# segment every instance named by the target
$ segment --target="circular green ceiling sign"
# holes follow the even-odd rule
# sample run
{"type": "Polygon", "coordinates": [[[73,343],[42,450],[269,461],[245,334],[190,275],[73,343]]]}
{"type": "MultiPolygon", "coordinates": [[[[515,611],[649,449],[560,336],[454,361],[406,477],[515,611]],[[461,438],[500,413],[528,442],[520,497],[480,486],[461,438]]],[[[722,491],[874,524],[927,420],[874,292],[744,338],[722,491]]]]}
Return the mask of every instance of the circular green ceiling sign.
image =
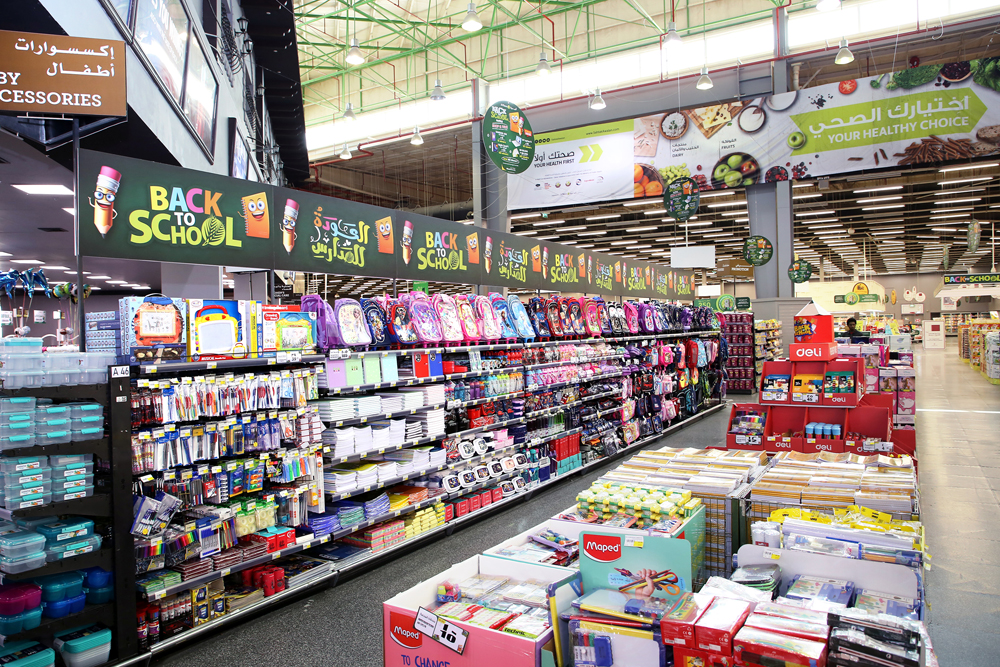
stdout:
{"type": "Polygon", "coordinates": [[[753,266],[761,266],[769,262],[773,255],[773,247],[770,241],[762,236],[751,236],[744,242],[743,253],[744,259],[753,266]]]}
{"type": "Polygon", "coordinates": [[[803,283],[808,281],[812,277],[813,269],[812,264],[805,260],[796,260],[789,265],[788,272],[788,276],[793,283],[803,283]]]}
{"type": "Polygon", "coordinates": [[[700,194],[697,182],[692,178],[677,178],[668,184],[664,196],[665,207],[669,216],[681,222],[685,222],[698,210],[700,203],[700,194]]]}
{"type": "Polygon", "coordinates": [[[482,139],[487,153],[494,164],[507,173],[520,174],[530,166],[535,155],[535,143],[530,124],[522,111],[512,103],[501,101],[490,106],[484,116],[482,128],[482,139]]]}
{"type": "Polygon", "coordinates": [[[736,310],[736,300],[734,296],[726,294],[723,294],[718,297],[716,305],[716,309],[720,312],[730,312],[736,310]]]}

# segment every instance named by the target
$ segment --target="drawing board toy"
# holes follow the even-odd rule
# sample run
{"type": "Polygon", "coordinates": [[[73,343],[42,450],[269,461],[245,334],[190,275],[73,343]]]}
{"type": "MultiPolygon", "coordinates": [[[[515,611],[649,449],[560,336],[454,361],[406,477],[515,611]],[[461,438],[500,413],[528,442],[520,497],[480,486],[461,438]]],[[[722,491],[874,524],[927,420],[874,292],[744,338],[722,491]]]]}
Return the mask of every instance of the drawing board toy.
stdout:
{"type": "Polygon", "coordinates": [[[243,300],[213,300],[191,299],[188,303],[188,339],[189,355],[193,361],[200,360],[218,360],[256,357],[258,353],[255,314],[256,302],[243,300]]]}
{"type": "Polygon", "coordinates": [[[129,363],[154,363],[166,361],[183,361],[187,354],[187,302],[183,299],[166,297],[159,295],[152,295],[145,297],[125,297],[119,300],[119,316],[122,323],[121,332],[121,344],[122,354],[128,356],[129,363]]]}
{"type": "Polygon", "coordinates": [[[266,357],[280,351],[303,351],[310,352],[315,349],[317,325],[316,313],[302,312],[298,305],[260,305],[260,313],[261,351],[266,357]]]}

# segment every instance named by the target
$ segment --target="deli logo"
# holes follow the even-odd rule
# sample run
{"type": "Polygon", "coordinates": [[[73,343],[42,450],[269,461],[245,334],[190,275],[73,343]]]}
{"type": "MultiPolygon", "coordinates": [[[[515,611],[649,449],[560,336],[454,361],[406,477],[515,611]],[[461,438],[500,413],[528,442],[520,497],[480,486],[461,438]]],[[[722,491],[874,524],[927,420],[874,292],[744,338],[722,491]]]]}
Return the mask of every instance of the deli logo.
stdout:
{"type": "Polygon", "coordinates": [[[409,649],[416,649],[422,647],[423,634],[414,628],[414,618],[408,615],[393,611],[389,615],[390,635],[397,644],[409,649]]]}
{"type": "Polygon", "coordinates": [[[809,346],[802,344],[795,344],[790,347],[791,356],[793,360],[814,359],[826,359],[830,353],[830,344],[820,344],[809,346]]]}
{"type": "Polygon", "coordinates": [[[584,534],[584,553],[594,560],[601,562],[612,562],[618,560],[622,554],[621,536],[584,534]]]}
{"type": "Polygon", "coordinates": [[[847,403],[847,397],[842,395],[840,396],[832,395],[828,397],[830,398],[831,402],[836,403],[847,403]]]}

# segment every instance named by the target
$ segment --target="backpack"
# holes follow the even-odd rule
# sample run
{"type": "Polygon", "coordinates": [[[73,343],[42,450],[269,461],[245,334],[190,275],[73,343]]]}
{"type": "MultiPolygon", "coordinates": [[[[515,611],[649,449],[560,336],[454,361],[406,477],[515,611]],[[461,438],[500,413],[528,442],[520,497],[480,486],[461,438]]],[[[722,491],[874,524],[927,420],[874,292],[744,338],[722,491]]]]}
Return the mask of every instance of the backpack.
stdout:
{"type": "Polygon", "coordinates": [[[311,294],[302,296],[300,308],[302,312],[312,312],[316,314],[317,326],[317,347],[321,350],[328,350],[336,345],[335,341],[337,328],[333,307],[318,294],[311,294]]]}
{"type": "Polygon", "coordinates": [[[357,300],[349,298],[336,299],[334,308],[335,314],[337,344],[351,346],[372,345],[372,338],[368,328],[363,309],[357,300]]]}
{"type": "Polygon", "coordinates": [[[615,336],[623,336],[627,330],[624,318],[624,312],[621,307],[617,302],[611,302],[608,307],[610,322],[611,322],[612,334],[615,336]]]}
{"type": "Polygon", "coordinates": [[[580,301],[584,316],[584,323],[587,334],[593,336],[600,336],[602,331],[601,324],[598,313],[598,308],[597,304],[594,300],[581,296],[580,301]]]}
{"type": "Polygon", "coordinates": [[[570,307],[568,299],[561,297],[552,297],[558,304],[558,311],[560,322],[564,336],[571,336],[575,334],[575,328],[573,324],[570,312],[570,307]]]}
{"type": "Polygon", "coordinates": [[[628,332],[635,334],[639,333],[639,319],[638,310],[633,302],[625,302],[623,305],[624,314],[628,332]]]}
{"type": "Polygon", "coordinates": [[[551,336],[547,316],[547,309],[544,302],[541,298],[536,296],[530,298],[527,309],[530,319],[537,336],[542,337],[547,337],[551,336]]]}
{"type": "Polygon", "coordinates": [[[389,344],[389,334],[384,312],[373,299],[365,298],[361,298],[360,303],[365,316],[372,340],[372,344],[378,346],[389,344]]]}
{"type": "Polygon", "coordinates": [[[545,300],[545,311],[548,324],[553,336],[557,336],[561,337],[565,335],[560,316],[560,306],[558,301],[558,297],[553,297],[545,300]]]}
{"type": "Polygon", "coordinates": [[[667,321],[665,315],[665,311],[662,305],[656,302],[651,305],[651,311],[653,316],[655,328],[657,332],[664,332],[668,330],[667,321]]]}
{"type": "Polygon", "coordinates": [[[390,342],[401,344],[413,344],[419,341],[408,309],[405,304],[392,297],[383,296],[376,298],[376,302],[382,307],[386,320],[390,342]]]}
{"type": "Polygon", "coordinates": [[[594,302],[596,303],[598,316],[600,325],[600,332],[604,335],[611,335],[613,332],[608,311],[608,306],[601,297],[595,297],[594,302]]]}
{"type": "Polygon", "coordinates": [[[639,328],[644,333],[655,333],[657,330],[654,315],[654,309],[651,305],[644,303],[640,303],[638,306],[639,320],[639,328]]]}
{"type": "Polygon", "coordinates": [[[569,313],[569,317],[573,332],[577,335],[586,335],[587,333],[583,309],[578,299],[567,299],[563,298],[563,304],[568,305],[569,313]]]}
{"type": "Polygon", "coordinates": [[[699,348],[698,341],[694,339],[688,339],[685,343],[686,348],[685,352],[686,358],[686,364],[688,367],[693,369],[699,367],[699,348]]]}
{"type": "Polygon", "coordinates": [[[502,326],[499,319],[488,298],[483,295],[473,295],[473,305],[478,324],[482,333],[484,339],[491,340],[495,340],[500,338],[502,333],[502,326]]]}
{"type": "Polygon", "coordinates": [[[511,294],[507,298],[508,309],[512,323],[517,333],[521,338],[528,339],[533,339],[535,335],[532,324],[524,305],[516,295],[511,294]]]}
{"type": "Polygon", "coordinates": [[[482,334],[476,319],[473,307],[466,295],[457,295],[455,298],[457,313],[464,335],[464,340],[469,342],[478,341],[482,338],[482,334]]]}
{"type": "Polygon", "coordinates": [[[431,303],[441,323],[443,340],[449,342],[458,342],[464,340],[464,332],[458,315],[457,306],[454,298],[446,294],[435,294],[431,299],[431,303]]]}
{"type": "Polygon", "coordinates": [[[518,333],[511,320],[507,302],[501,294],[497,293],[489,293],[488,297],[494,310],[498,317],[501,327],[501,337],[506,339],[518,337],[518,333]]]}
{"type": "Polygon", "coordinates": [[[418,339],[422,342],[436,343],[441,342],[443,336],[441,322],[429,299],[425,293],[418,291],[413,291],[402,296],[402,302],[408,306],[418,339]]]}

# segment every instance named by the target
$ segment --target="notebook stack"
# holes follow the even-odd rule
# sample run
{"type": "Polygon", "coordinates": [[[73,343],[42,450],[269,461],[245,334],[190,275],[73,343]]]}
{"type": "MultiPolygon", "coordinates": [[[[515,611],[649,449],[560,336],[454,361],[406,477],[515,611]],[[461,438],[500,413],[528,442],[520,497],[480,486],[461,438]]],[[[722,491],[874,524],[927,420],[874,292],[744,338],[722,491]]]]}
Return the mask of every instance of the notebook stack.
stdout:
{"type": "Polygon", "coordinates": [[[358,488],[356,471],[344,469],[338,469],[332,466],[325,468],[324,474],[324,486],[326,491],[335,494],[341,494],[353,491],[358,488]]]}
{"type": "Polygon", "coordinates": [[[434,437],[445,434],[445,411],[442,407],[411,416],[408,420],[416,421],[421,423],[423,428],[422,437],[434,437]]]}
{"type": "Polygon", "coordinates": [[[346,528],[361,523],[365,520],[364,508],[357,503],[349,501],[340,501],[334,505],[334,510],[337,514],[341,527],[346,528]]]}
{"type": "Polygon", "coordinates": [[[364,501],[364,511],[367,519],[372,519],[384,515],[390,511],[390,502],[387,494],[384,491],[374,498],[364,501]]]}
{"type": "Polygon", "coordinates": [[[336,513],[328,513],[320,515],[310,513],[308,517],[307,524],[312,530],[315,536],[319,537],[325,535],[335,532],[341,528],[339,518],[336,513]]]}
{"type": "Polygon", "coordinates": [[[423,405],[427,406],[444,404],[446,400],[445,391],[445,386],[442,384],[437,384],[433,385],[427,385],[415,387],[404,388],[400,390],[403,393],[417,393],[422,395],[423,399],[423,405]]]}
{"type": "Polygon", "coordinates": [[[368,452],[376,449],[374,441],[371,427],[366,425],[354,428],[354,432],[355,452],[360,454],[368,452]]]}
{"type": "Polygon", "coordinates": [[[184,582],[207,574],[213,570],[212,560],[208,557],[203,559],[192,559],[181,563],[174,568],[180,572],[184,582]]]}
{"type": "Polygon", "coordinates": [[[389,480],[395,479],[405,473],[398,472],[397,462],[389,460],[390,461],[377,461],[377,474],[379,483],[383,484],[389,480]]]}
{"type": "Polygon", "coordinates": [[[355,444],[355,429],[350,427],[336,429],[329,429],[323,433],[323,443],[333,447],[333,456],[338,458],[348,456],[356,453],[355,444]]]}
{"type": "Polygon", "coordinates": [[[406,441],[406,422],[403,418],[393,420],[382,420],[371,422],[371,427],[374,444],[374,448],[381,449],[402,446],[406,441]]]}
{"type": "Polygon", "coordinates": [[[342,398],[315,402],[321,419],[325,422],[335,422],[350,419],[356,417],[354,402],[352,398],[342,398]]]}
{"type": "Polygon", "coordinates": [[[417,440],[421,438],[423,433],[423,422],[414,420],[407,420],[405,423],[405,440],[409,442],[417,440]]]}
{"type": "Polygon", "coordinates": [[[357,396],[352,398],[356,417],[363,417],[381,414],[383,413],[381,404],[381,400],[379,396],[357,396]]]}
{"type": "Polygon", "coordinates": [[[383,393],[376,394],[381,398],[384,413],[389,413],[420,408],[424,405],[422,392],[402,391],[403,392],[383,393]]]}

